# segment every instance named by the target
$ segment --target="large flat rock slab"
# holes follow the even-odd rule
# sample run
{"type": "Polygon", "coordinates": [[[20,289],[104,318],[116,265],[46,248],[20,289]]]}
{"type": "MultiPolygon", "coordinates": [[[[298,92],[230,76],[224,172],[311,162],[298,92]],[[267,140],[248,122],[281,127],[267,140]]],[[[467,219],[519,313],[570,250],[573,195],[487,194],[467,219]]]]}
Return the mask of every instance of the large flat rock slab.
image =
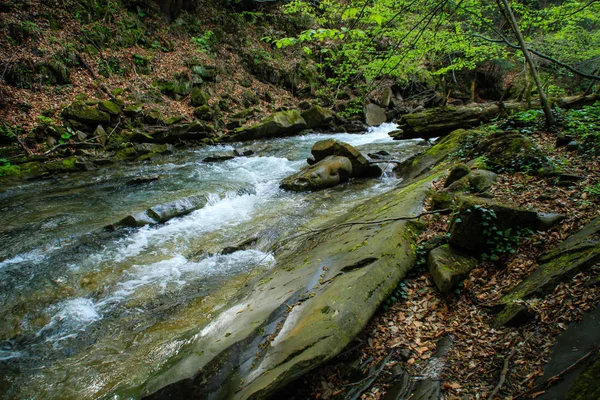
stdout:
{"type": "Polygon", "coordinates": [[[276,266],[254,281],[190,340],[177,357],[158,371],[143,387],[144,394],[150,399],[183,398],[241,399],[266,397],[296,378],[334,357],[362,330],[378,307],[412,266],[415,259],[415,239],[418,233],[418,226],[409,220],[390,220],[399,217],[412,217],[420,214],[433,176],[408,186],[379,196],[357,207],[353,212],[334,219],[313,224],[307,232],[282,242],[275,251],[276,266]]]}

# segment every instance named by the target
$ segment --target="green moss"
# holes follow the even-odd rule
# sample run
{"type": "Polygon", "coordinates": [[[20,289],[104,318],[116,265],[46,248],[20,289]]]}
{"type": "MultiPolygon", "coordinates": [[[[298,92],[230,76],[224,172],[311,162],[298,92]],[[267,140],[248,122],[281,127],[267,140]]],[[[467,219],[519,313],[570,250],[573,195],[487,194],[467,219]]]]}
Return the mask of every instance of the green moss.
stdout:
{"type": "Polygon", "coordinates": [[[75,158],[67,158],[62,161],[63,165],[65,169],[74,169],[76,160],[75,158]]]}
{"type": "Polygon", "coordinates": [[[6,165],[4,166],[0,166],[0,177],[16,176],[20,176],[21,174],[21,170],[19,166],[13,165],[6,165]]]}

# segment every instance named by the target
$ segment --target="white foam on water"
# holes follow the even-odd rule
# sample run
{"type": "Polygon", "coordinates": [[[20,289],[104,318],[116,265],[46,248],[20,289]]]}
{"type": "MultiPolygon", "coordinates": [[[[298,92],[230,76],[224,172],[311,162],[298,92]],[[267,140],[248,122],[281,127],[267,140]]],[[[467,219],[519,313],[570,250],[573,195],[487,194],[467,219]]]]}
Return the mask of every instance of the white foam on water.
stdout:
{"type": "Polygon", "coordinates": [[[57,306],[58,310],[47,325],[40,330],[37,335],[48,335],[46,341],[56,342],[70,338],[75,336],[75,332],[80,331],[84,331],[92,323],[102,318],[97,309],[95,304],[91,299],[85,298],[77,298],[63,301],[57,306]]]}
{"type": "Polygon", "coordinates": [[[169,284],[183,286],[193,279],[213,275],[229,275],[243,272],[254,266],[271,267],[274,263],[273,255],[256,250],[243,250],[225,255],[213,255],[196,262],[190,261],[181,255],[147,265],[136,265],[127,274],[128,279],[117,284],[117,289],[110,295],[96,304],[99,310],[106,311],[112,306],[133,295],[138,290],[144,287],[155,286],[158,291],[164,291],[169,284]]]}

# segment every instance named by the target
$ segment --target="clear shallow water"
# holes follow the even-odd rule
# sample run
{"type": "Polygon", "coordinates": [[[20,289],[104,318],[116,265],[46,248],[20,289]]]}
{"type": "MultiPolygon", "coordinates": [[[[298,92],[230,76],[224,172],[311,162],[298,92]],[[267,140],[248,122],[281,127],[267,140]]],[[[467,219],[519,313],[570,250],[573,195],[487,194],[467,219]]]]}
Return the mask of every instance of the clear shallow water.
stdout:
{"type": "Polygon", "coordinates": [[[289,193],[278,188],[281,179],[303,167],[314,141],[332,137],[356,146],[364,153],[387,150],[393,159],[405,159],[417,150],[416,142],[394,142],[386,134],[396,126],[385,124],[363,135],[308,135],[252,144],[258,156],[237,158],[219,163],[202,163],[202,159],[213,153],[234,147],[220,146],[184,151],[147,163],[132,163],[10,188],[0,194],[0,314],[2,321],[0,331],[0,394],[7,398],[71,398],[136,397],[136,387],[178,351],[190,337],[199,331],[234,293],[233,288],[245,281],[250,273],[273,267],[275,261],[268,249],[278,238],[297,231],[305,223],[324,214],[341,213],[363,199],[394,187],[398,183],[392,178],[349,183],[319,193],[289,193]],[[106,233],[102,228],[128,215],[158,204],[196,195],[206,196],[206,206],[187,215],[155,226],[106,233]],[[251,238],[258,239],[251,248],[226,254],[220,251],[251,238]],[[133,186],[125,184],[132,179],[143,175],[158,175],[160,180],[133,186]]]}

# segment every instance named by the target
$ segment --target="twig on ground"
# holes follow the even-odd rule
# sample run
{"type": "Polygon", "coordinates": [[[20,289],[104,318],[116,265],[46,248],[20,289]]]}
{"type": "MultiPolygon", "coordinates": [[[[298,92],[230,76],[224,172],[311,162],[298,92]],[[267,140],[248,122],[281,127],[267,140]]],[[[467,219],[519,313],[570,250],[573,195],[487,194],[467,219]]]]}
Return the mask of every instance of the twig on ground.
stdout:
{"type": "MultiPolygon", "coordinates": [[[[508,372],[509,363],[512,358],[516,353],[519,343],[512,348],[512,350],[506,358],[504,362],[503,368],[501,372],[500,378],[497,385],[493,390],[489,397],[489,400],[493,400],[498,393],[502,387],[506,379],[506,376],[508,372]]],[[[526,344],[529,340],[533,334],[533,331],[520,345],[522,346],[526,344]]]]}
{"type": "Polygon", "coordinates": [[[553,385],[555,383],[563,376],[570,372],[583,362],[588,359],[600,350],[600,345],[593,348],[587,353],[568,367],[562,371],[539,384],[522,393],[519,394],[512,399],[516,400],[522,398],[531,394],[539,390],[546,389],[553,385]]]}

